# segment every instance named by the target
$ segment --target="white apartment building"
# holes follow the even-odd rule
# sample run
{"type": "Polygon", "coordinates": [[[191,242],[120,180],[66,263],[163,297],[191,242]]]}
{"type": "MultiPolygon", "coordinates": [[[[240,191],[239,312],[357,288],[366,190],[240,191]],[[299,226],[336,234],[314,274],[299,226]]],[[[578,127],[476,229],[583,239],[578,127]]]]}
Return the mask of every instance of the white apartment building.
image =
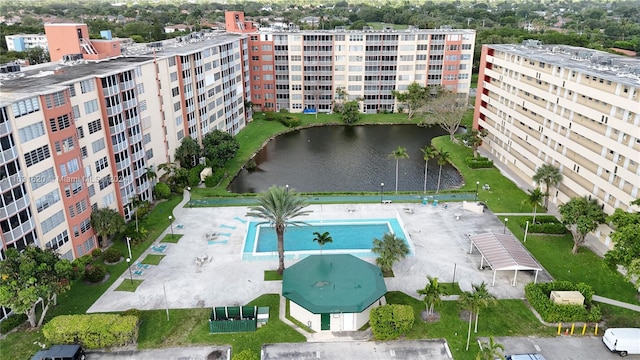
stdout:
{"type": "MultiPolygon", "coordinates": [[[[556,189],[552,189],[550,201],[559,204],[567,201],[571,198],[584,196],[597,199],[606,213],[610,214],[617,208],[632,211],[630,203],[639,197],[640,175],[640,60],[588,49],[561,45],[542,45],[534,41],[527,41],[520,45],[483,45],[474,118],[474,127],[486,129],[489,133],[482,146],[535,187],[532,178],[537,168],[546,163],[559,167],[564,178],[556,189]]],[[[603,225],[596,234],[602,242],[611,247],[610,229],[603,225]]]]}
{"type": "Polygon", "coordinates": [[[17,35],[6,35],[5,38],[7,46],[7,50],[10,51],[22,52],[33,48],[38,47],[48,50],[48,45],[47,38],[45,34],[19,34],[17,35]]]}

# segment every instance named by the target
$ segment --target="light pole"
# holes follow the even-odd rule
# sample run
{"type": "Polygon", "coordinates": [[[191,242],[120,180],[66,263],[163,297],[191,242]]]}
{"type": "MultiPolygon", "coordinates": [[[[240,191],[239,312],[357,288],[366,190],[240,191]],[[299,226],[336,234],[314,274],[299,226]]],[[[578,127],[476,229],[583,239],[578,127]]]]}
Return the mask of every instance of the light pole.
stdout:
{"type": "Polygon", "coordinates": [[[380,195],[381,199],[381,203],[383,203],[383,194],[384,184],[385,183],[381,182],[381,190],[380,195]]]}
{"type": "Polygon", "coordinates": [[[191,207],[191,195],[190,193],[191,187],[187,187],[186,189],[189,194],[188,207],[191,207]]]}
{"type": "Polygon", "coordinates": [[[478,201],[478,197],[479,183],[481,182],[477,181],[476,182],[476,186],[475,199],[476,203],[478,201]]]}
{"type": "Polygon", "coordinates": [[[285,185],[286,191],[287,195],[289,192],[289,185],[287,184],[285,185]]]}
{"type": "Polygon", "coordinates": [[[128,251],[129,257],[130,260],[132,257],[132,256],[130,244],[131,239],[130,237],[126,237],[128,251]]]}
{"type": "Polygon", "coordinates": [[[130,275],[130,281],[132,285],[133,283],[132,273],[130,265],[131,260],[130,258],[126,258],[126,262],[127,262],[130,275]]]}
{"type": "Polygon", "coordinates": [[[506,234],[506,229],[508,221],[508,218],[505,218],[504,221],[503,234],[506,234]]]}
{"type": "Polygon", "coordinates": [[[172,225],[174,218],[172,215],[169,215],[168,218],[170,222],[171,233],[172,235],[172,240],[174,237],[173,227],[172,225]]]}

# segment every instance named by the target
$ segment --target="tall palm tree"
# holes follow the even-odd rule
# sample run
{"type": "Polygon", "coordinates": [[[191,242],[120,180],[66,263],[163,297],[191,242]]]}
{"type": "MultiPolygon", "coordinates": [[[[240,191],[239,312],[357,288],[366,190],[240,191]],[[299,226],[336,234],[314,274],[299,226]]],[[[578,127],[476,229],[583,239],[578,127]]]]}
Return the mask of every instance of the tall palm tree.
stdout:
{"type": "Polygon", "coordinates": [[[281,186],[279,187],[274,185],[258,197],[258,206],[251,206],[246,216],[256,217],[266,220],[258,224],[269,224],[275,228],[277,237],[279,264],[277,272],[282,275],[284,271],[284,233],[287,226],[301,226],[307,224],[301,221],[291,220],[300,216],[308,215],[311,211],[304,209],[307,205],[304,199],[298,196],[293,189],[287,189],[281,186]]]}
{"type": "Polygon", "coordinates": [[[485,308],[496,303],[496,297],[488,291],[486,282],[483,282],[479,285],[472,285],[474,292],[476,301],[475,318],[475,323],[474,332],[477,333],[478,322],[479,312],[481,308],[485,308]]]}
{"type": "Polygon", "coordinates": [[[527,201],[529,205],[533,206],[534,210],[533,214],[533,218],[532,222],[535,223],[537,208],[539,206],[541,206],[544,198],[544,195],[538,186],[536,189],[532,190],[528,190],[528,196],[526,200],[527,201]]]}
{"type": "Polygon", "coordinates": [[[551,164],[544,164],[537,169],[533,177],[534,181],[539,184],[544,183],[545,185],[545,197],[544,206],[548,207],[549,190],[551,186],[556,186],[562,181],[563,177],[559,169],[551,164]]]}
{"type": "Polygon", "coordinates": [[[399,165],[399,159],[409,158],[409,156],[405,148],[398,146],[399,147],[395,150],[390,154],[389,153],[389,158],[394,158],[396,161],[396,171],[395,190],[396,195],[398,191],[398,187],[399,165]]]}
{"type": "Polygon", "coordinates": [[[423,297],[423,301],[425,304],[428,315],[432,315],[434,311],[434,307],[441,302],[441,295],[448,295],[444,288],[441,287],[438,281],[438,278],[436,277],[427,276],[428,282],[423,289],[416,290],[418,294],[423,297]]]}
{"type": "Polygon", "coordinates": [[[135,218],[135,227],[137,233],[139,230],[138,211],[139,206],[142,204],[142,201],[137,193],[129,199],[129,204],[130,202],[135,218]]]}
{"type": "Polygon", "coordinates": [[[425,161],[424,183],[423,193],[426,194],[427,180],[428,162],[429,160],[434,158],[437,154],[437,150],[432,146],[427,145],[422,149],[421,150],[423,154],[423,158],[425,161]]]}
{"type": "Polygon", "coordinates": [[[439,170],[437,186],[436,193],[440,192],[439,191],[441,180],[441,176],[442,166],[446,164],[450,161],[451,157],[451,154],[447,151],[445,151],[442,147],[438,152],[438,160],[439,170]]]}
{"type": "Polygon", "coordinates": [[[473,316],[473,312],[475,308],[477,300],[474,293],[468,291],[464,291],[459,297],[458,301],[461,307],[469,312],[469,318],[468,333],[466,347],[466,351],[468,351],[470,342],[471,331],[473,316]]]}
{"type": "Polygon", "coordinates": [[[505,356],[503,352],[505,348],[502,344],[495,342],[493,336],[490,335],[489,342],[480,342],[480,352],[476,355],[476,360],[491,360],[498,359],[505,360],[505,356]]]}
{"type": "Polygon", "coordinates": [[[405,241],[392,233],[385,233],[381,239],[374,238],[372,252],[378,255],[376,259],[376,264],[381,268],[382,272],[387,274],[391,273],[393,264],[404,257],[409,254],[410,250],[405,241]]]}
{"type": "Polygon", "coordinates": [[[95,232],[98,236],[99,240],[106,239],[110,236],[123,231],[125,227],[125,223],[120,213],[113,209],[105,207],[92,212],[90,218],[90,223],[95,232]]]}
{"type": "Polygon", "coordinates": [[[332,237],[329,234],[329,232],[320,233],[318,232],[314,232],[313,235],[315,235],[313,241],[318,243],[320,247],[320,255],[322,255],[322,250],[324,245],[333,241],[332,237]]]}

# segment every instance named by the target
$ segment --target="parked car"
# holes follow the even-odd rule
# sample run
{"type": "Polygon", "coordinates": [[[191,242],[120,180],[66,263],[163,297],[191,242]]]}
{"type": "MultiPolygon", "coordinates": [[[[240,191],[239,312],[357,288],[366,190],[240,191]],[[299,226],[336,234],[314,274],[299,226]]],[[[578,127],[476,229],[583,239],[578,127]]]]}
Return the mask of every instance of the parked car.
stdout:
{"type": "Polygon", "coordinates": [[[31,360],[85,360],[85,353],[80,345],[54,345],[49,349],[40,351],[33,356],[31,360]]]}
{"type": "Polygon", "coordinates": [[[610,328],[606,330],[602,339],[603,342],[611,352],[616,352],[621,356],[626,356],[629,354],[640,354],[640,328],[610,328]]]}
{"type": "Polygon", "coordinates": [[[531,354],[520,354],[506,355],[505,358],[507,360],[545,360],[543,356],[540,354],[529,353],[531,354]]]}

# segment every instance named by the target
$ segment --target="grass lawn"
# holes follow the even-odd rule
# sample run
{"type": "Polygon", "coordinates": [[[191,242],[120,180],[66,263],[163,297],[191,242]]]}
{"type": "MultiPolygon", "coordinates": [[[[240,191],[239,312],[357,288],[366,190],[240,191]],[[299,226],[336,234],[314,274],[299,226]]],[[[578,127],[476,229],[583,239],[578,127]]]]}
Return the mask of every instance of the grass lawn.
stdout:
{"type": "Polygon", "coordinates": [[[142,260],[142,264],[157,265],[159,264],[161,260],[165,257],[165,255],[149,254],[142,260]]]}
{"type": "Polygon", "coordinates": [[[462,294],[462,290],[460,289],[458,281],[454,283],[439,283],[440,287],[444,290],[445,290],[448,295],[460,295],[462,294]]]}
{"type": "Polygon", "coordinates": [[[496,306],[481,310],[479,318],[478,333],[474,334],[472,329],[469,351],[465,351],[468,327],[468,321],[460,318],[461,309],[456,301],[444,301],[434,309],[441,315],[440,321],[433,323],[426,323],[421,320],[420,313],[426,308],[421,301],[401,292],[389,292],[386,297],[388,303],[410,305],[414,310],[416,319],[412,328],[406,335],[406,339],[445,338],[448,342],[455,360],[474,360],[479,348],[475,337],[536,335],[541,336],[552,336],[555,332],[555,328],[542,325],[521,300],[500,300],[496,306]]]}
{"type": "Polygon", "coordinates": [[[178,242],[183,235],[184,234],[167,234],[161,241],[161,242],[168,243],[178,243],[178,242]]]}
{"type": "Polygon", "coordinates": [[[126,279],[114,290],[116,291],[120,291],[135,292],[137,288],[140,284],[142,284],[143,280],[134,280],[126,279]]]}
{"type": "Polygon", "coordinates": [[[207,308],[191,309],[170,309],[170,321],[166,320],[166,310],[143,311],[138,339],[138,348],[142,349],[149,348],[184,346],[199,344],[231,345],[233,354],[248,349],[260,354],[262,344],[269,343],[292,342],[305,342],[306,338],[279,320],[279,294],[265,294],[252,301],[246,305],[265,306],[270,307],[269,322],[254,332],[222,334],[209,334],[208,321],[211,309],[207,308]]]}
{"type": "Polygon", "coordinates": [[[278,274],[276,270],[265,270],[264,273],[264,281],[281,281],[282,279],[282,275],[278,274]]]}
{"type": "Polygon", "coordinates": [[[470,88],[474,89],[477,88],[478,79],[479,75],[478,73],[473,73],[472,76],[470,86],[470,88]]]}
{"type": "Polygon", "coordinates": [[[37,343],[45,344],[45,340],[42,331],[22,331],[16,331],[6,335],[6,339],[0,340],[0,358],[5,359],[30,359],[38,351],[42,349],[37,343]]]}

